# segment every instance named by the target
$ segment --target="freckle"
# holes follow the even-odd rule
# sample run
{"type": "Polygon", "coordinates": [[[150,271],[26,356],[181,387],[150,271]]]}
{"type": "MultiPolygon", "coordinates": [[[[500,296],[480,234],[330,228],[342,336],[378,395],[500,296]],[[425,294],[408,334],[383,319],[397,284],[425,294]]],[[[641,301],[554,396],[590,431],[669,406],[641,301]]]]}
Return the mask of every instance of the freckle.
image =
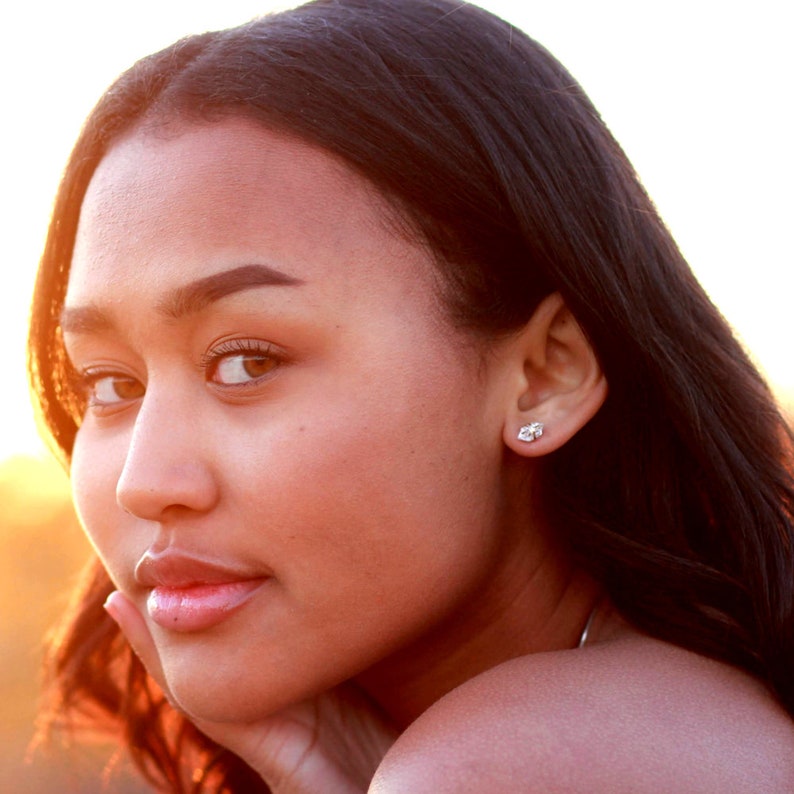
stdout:
{"type": "Polygon", "coordinates": [[[300,428],[299,426],[299,432],[304,432],[305,430],[305,426],[301,426],[300,428]]]}

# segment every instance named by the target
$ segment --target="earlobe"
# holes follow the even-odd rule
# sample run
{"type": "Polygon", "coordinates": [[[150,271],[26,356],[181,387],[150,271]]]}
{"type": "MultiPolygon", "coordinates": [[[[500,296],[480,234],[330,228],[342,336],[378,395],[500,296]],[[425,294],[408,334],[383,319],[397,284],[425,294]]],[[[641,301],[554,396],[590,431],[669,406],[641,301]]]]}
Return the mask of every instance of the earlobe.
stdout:
{"type": "Polygon", "coordinates": [[[513,386],[513,392],[509,395],[503,435],[504,443],[517,454],[527,457],[537,457],[553,451],[563,445],[595,415],[607,397],[607,384],[596,355],[585,335],[559,294],[555,293],[544,300],[519,335],[513,341],[507,365],[514,367],[514,377],[507,379],[513,386]]]}

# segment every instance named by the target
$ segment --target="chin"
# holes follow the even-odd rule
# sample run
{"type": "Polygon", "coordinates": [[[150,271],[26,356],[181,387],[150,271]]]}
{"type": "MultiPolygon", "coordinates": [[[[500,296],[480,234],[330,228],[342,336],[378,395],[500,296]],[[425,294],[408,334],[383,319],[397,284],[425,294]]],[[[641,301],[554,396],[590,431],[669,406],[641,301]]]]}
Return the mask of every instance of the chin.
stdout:
{"type": "Polygon", "coordinates": [[[162,656],[164,674],[175,706],[193,720],[223,723],[254,722],[276,713],[287,707],[311,698],[334,685],[334,681],[317,680],[305,675],[300,664],[277,665],[265,655],[259,654],[258,663],[226,650],[221,657],[214,653],[193,653],[193,649],[185,653],[162,656]]]}
{"type": "Polygon", "coordinates": [[[289,697],[277,692],[275,686],[270,693],[257,692],[253,693],[239,677],[236,681],[216,680],[214,676],[205,673],[188,676],[184,675],[174,675],[167,677],[174,705],[191,720],[218,723],[248,723],[263,719],[285,708],[295,701],[289,697]]]}

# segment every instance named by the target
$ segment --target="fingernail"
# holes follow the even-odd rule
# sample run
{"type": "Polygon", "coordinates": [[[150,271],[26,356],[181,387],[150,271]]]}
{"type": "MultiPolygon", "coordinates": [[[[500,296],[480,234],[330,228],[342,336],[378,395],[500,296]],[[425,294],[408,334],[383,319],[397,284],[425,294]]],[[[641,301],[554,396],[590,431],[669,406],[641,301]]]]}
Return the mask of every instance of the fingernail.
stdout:
{"type": "Polygon", "coordinates": [[[121,594],[117,591],[112,591],[109,595],[103,605],[104,608],[110,616],[112,618],[118,623],[118,606],[117,601],[121,594]]]}

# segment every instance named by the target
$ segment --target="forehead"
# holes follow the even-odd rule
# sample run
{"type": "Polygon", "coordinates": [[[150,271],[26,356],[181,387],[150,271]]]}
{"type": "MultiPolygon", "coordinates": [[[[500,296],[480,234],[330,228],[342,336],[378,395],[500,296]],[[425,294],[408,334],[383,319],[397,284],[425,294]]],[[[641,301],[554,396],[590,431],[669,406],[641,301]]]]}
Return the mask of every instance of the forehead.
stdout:
{"type": "Polygon", "coordinates": [[[328,154],[297,140],[284,138],[246,120],[231,120],[202,126],[183,124],[138,131],[116,144],[99,165],[86,194],[81,211],[80,232],[113,231],[116,223],[123,225],[131,239],[137,239],[144,230],[139,224],[151,225],[158,216],[160,230],[179,232],[194,218],[203,229],[210,220],[220,229],[227,227],[239,233],[248,225],[256,229],[265,221],[270,225],[303,225],[305,232],[319,225],[325,229],[375,232],[387,215],[386,204],[370,185],[328,154]]]}
{"type": "Polygon", "coordinates": [[[306,199],[307,189],[313,194],[313,205],[321,206],[326,202],[325,210],[349,211],[350,205],[361,202],[360,210],[385,212],[386,204],[377,191],[345,165],[328,153],[301,140],[273,132],[260,125],[242,118],[231,118],[213,123],[196,123],[177,121],[140,127],[114,145],[100,163],[92,179],[83,207],[90,211],[93,202],[137,198],[143,192],[148,202],[167,206],[171,197],[169,188],[193,188],[197,198],[211,189],[219,198],[225,193],[228,200],[266,188],[277,189],[288,199],[306,199]],[[352,199],[344,209],[339,205],[342,191],[352,199]]]}
{"type": "Polygon", "coordinates": [[[372,185],[329,154],[304,142],[279,135],[243,118],[205,124],[182,123],[136,131],[116,144],[101,162],[87,191],[81,212],[69,288],[71,298],[89,286],[93,291],[101,284],[119,286],[149,274],[161,282],[180,279],[189,265],[192,279],[203,277],[220,268],[250,264],[253,259],[286,268],[293,277],[308,281],[329,278],[340,284],[354,279],[359,290],[363,281],[379,282],[373,288],[382,291],[384,278],[403,288],[421,282],[426,290],[435,277],[428,251],[398,234],[392,209],[372,185]]]}

